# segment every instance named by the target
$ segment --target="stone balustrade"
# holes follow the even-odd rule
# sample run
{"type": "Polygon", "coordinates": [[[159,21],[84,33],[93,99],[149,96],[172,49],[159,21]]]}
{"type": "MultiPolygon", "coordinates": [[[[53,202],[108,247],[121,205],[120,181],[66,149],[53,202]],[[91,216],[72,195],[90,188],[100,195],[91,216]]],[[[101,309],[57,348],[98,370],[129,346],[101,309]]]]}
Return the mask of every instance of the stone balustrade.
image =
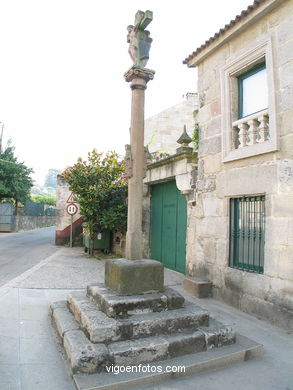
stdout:
{"type": "Polygon", "coordinates": [[[256,144],[262,143],[270,139],[269,130],[269,120],[268,109],[259,112],[233,122],[232,125],[232,138],[233,148],[236,149],[246,147],[251,145],[256,144]]]}

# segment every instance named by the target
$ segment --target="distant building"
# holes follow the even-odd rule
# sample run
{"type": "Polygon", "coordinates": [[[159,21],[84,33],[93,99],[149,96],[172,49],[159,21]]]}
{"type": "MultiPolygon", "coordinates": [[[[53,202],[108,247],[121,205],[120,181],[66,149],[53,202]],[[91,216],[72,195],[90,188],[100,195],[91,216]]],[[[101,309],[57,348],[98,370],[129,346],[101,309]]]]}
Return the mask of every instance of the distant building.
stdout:
{"type": "Polygon", "coordinates": [[[174,154],[178,145],[176,142],[182,133],[185,124],[187,132],[192,137],[195,121],[193,112],[198,109],[198,97],[197,93],[187,93],[183,101],[145,120],[145,145],[148,145],[149,152],[164,152],[170,154],[174,154]]]}

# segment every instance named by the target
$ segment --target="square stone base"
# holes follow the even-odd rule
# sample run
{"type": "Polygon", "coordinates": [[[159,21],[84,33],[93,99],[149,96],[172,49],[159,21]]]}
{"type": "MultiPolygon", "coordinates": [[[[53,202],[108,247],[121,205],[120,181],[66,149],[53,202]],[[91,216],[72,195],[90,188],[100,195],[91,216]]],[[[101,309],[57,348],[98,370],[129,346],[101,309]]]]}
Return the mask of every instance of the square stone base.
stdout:
{"type": "Polygon", "coordinates": [[[119,295],[130,295],[160,292],[164,290],[164,267],[162,263],[154,260],[145,259],[139,260],[117,259],[107,260],[105,267],[105,285],[114,292],[119,295]]]}
{"type": "Polygon", "coordinates": [[[199,298],[207,298],[212,296],[212,284],[211,282],[202,280],[198,278],[190,278],[186,277],[183,282],[183,285],[186,291],[187,291],[191,294],[199,298]]]}

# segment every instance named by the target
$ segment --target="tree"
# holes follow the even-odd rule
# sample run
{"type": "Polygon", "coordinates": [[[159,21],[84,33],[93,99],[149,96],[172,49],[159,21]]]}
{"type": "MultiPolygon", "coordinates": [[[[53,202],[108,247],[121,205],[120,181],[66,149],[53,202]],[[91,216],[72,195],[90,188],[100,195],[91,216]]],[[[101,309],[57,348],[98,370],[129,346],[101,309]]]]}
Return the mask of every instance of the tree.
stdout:
{"type": "Polygon", "coordinates": [[[72,167],[66,169],[63,176],[69,184],[70,189],[78,198],[81,215],[85,218],[90,236],[93,238],[93,234],[94,224],[100,231],[105,230],[125,232],[127,223],[127,206],[126,202],[127,192],[127,183],[125,175],[125,161],[120,161],[117,153],[113,152],[109,152],[103,157],[103,153],[99,153],[94,149],[88,156],[87,160],[78,159],[77,163],[72,167]]]}
{"type": "Polygon", "coordinates": [[[14,199],[16,203],[19,201],[23,202],[28,199],[30,194],[30,190],[33,185],[33,181],[30,176],[33,171],[32,169],[27,167],[24,163],[18,162],[14,154],[15,148],[12,146],[10,140],[5,149],[0,154],[0,200],[7,199],[14,199]]]}

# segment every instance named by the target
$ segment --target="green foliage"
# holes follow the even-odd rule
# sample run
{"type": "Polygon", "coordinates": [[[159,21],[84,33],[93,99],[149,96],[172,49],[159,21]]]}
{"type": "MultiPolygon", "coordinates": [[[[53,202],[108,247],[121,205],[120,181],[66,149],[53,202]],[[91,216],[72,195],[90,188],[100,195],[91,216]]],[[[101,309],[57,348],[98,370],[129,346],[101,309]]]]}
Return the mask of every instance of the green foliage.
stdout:
{"type": "Polygon", "coordinates": [[[158,131],[154,131],[152,134],[150,139],[146,147],[147,147],[148,155],[148,160],[151,162],[155,162],[166,158],[170,156],[171,155],[167,152],[163,150],[157,150],[153,152],[149,152],[149,147],[153,144],[158,133],[156,132],[158,131]]]}
{"type": "Polygon", "coordinates": [[[152,134],[150,139],[147,145],[147,149],[148,148],[153,144],[156,134],[156,132],[152,132],[154,133],[152,134]]]}
{"type": "Polygon", "coordinates": [[[12,146],[10,140],[6,147],[0,155],[0,200],[7,199],[13,199],[16,201],[23,201],[29,198],[30,190],[33,185],[33,181],[30,176],[33,170],[22,163],[18,162],[14,154],[15,148],[12,146]]]}
{"type": "Polygon", "coordinates": [[[194,146],[194,150],[197,151],[199,146],[199,124],[196,120],[197,118],[198,110],[194,110],[193,113],[193,117],[195,121],[194,128],[192,136],[193,146],[194,146]]]}
{"type": "Polygon", "coordinates": [[[192,139],[194,146],[194,150],[197,151],[199,146],[199,125],[197,122],[194,127],[193,133],[192,135],[192,139]]]}
{"type": "Polygon", "coordinates": [[[52,196],[38,195],[31,195],[30,199],[34,202],[36,203],[40,203],[48,205],[55,206],[56,204],[56,197],[52,196]]]}
{"type": "Polygon", "coordinates": [[[170,156],[170,154],[166,152],[162,151],[158,150],[160,151],[157,151],[149,153],[149,158],[151,162],[154,162],[159,161],[166,158],[170,156]]]}
{"type": "Polygon", "coordinates": [[[87,223],[87,229],[92,237],[94,225],[101,230],[106,229],[112,231],[116,231],[125,232],[127,223],[127,206],[126,202],[127,192],[127,182],[125,178],[125,162],[119,160],[118,154],[114,152],[108,152],[105,156],[94,149],[88,156],[87,160],[78,159],[77,163],[72,167],[69,168],[62,174],[69,184],[70,188],[78,198],[81,214],[85,219],[87,223]]]}

